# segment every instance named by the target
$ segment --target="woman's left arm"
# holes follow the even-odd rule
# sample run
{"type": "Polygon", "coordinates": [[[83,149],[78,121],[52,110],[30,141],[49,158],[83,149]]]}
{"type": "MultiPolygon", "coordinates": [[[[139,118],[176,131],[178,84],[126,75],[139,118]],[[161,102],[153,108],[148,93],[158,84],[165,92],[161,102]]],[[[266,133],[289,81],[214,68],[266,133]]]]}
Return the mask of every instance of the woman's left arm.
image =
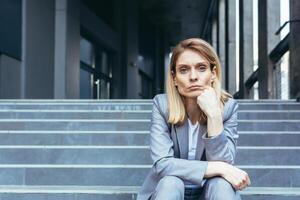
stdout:
{"type": "Polygon", "coordinates": [[[227,103],[231,104],[226,112],[228,112],[229,116],[227,120],[223,123],[222,114],[216,113],[206,117],[208,118],[207,125],[207,134],[203,135],[203,139],[205,146],[206,157],[207,161],[222,161],[226,162],[230,164],[234,164],[234,161],[236,153],[236,145],[238,136],[237,129],[237,118],[238,104],[236,100],[232,99],[227,103]]]}

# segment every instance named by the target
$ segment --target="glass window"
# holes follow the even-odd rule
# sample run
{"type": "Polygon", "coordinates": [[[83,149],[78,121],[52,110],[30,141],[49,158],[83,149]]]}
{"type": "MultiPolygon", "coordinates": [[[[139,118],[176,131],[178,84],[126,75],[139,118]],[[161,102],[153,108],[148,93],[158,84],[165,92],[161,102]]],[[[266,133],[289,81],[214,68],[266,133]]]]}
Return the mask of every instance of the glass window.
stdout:
{"type": "Polygon", "coordinates": [[[100,99],[110,99],[111,79],[112,75],[111,70],[110,53],[104,49],[99,45],[88,40],[84,38],[81,38],[80,45],[80,57],[81,61],[80,80],[80,93],[81,98],[100,99]]]}

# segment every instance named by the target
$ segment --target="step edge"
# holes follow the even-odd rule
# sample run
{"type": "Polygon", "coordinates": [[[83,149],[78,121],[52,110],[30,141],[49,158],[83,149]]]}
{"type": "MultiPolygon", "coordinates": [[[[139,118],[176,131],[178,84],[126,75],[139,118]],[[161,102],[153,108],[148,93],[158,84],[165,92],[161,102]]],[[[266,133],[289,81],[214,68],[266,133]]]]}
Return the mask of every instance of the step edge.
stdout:
{"type": "MultiPolygon", "coordinates": [[[[0,149],[150,149],[150,145],[0,145],[0,149]]],[[[238,146],[237,149],[244,150],[244,149],[249,150],[300,150],[300,146],[238,146]]]]}
{"type": "MultiPolygon", "coordinates": [[[[53,193],[64,194],[62,193],[91,194],[136,194],[140,188],[140,186],[22,186],[0,185],[0,193],[29,193],[27,194],[34,193],[49,193],[49,194],[53,193]]],[[[239,192],[243,195],[258,195],[256,194],[265,195],[296,195],[296,196],[300,195],[300,188],[296,187],[290,188],[292,187],[250,187],[243,190],[239,192]]]]}
{"type": "MultiPolygon", "coordinates": [[[[50,168],[63,169],[67,168],[74,169],[87,169],[85,168],[94,169],[113,169],[111,168],[118,169],[149,169],[153,166],[150,164],[0,164],[0,168],[50,168]]],[[[237,167],[243,169],[275,169],[296,170],[300,169],[300,165],[234,165],[237,167]]]]}

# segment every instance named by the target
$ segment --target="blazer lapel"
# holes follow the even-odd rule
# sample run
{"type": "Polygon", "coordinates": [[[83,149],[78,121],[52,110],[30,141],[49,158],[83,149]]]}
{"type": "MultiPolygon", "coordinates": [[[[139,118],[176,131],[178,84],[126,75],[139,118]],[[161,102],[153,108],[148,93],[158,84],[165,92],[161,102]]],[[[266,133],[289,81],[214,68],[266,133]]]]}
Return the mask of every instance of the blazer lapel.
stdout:
{"type": "Polygon", "coordinates": [[[201,160],[202,155],[204,151],[204,143],[202,137],[207,131],[207,126],[203,125],[200,125],[200,128],[198,136],[197,145],[196,151],[195,160],[201,160]]]}
{"type": "Polygon", "coordinates": [[[180,154],[180,158],[187,159],[188,157],[188,142],[189,144],[188,138],[189,140],[188,133],[188,122],[189,121],[185,120],[183,125],[179,126],[177,125],[176,124],[175,129],[177,136],[178,142],[180,154]]]}

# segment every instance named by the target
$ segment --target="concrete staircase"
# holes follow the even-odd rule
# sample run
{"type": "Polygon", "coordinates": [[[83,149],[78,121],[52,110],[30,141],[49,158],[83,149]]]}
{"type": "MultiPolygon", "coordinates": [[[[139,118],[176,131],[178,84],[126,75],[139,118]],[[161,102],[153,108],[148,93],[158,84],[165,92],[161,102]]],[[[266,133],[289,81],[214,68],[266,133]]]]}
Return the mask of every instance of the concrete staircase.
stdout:
{"type": "MultiPolygon", "coordinates": [[[[100,101],[84,100],[0,100],[0,199],[11,200],[80,200],[130,200],[136,198],[136,193],[143,181],[150,167],[151,162],[149,154],[149,132],[152,104],[150,100],[104,100],[100,101]]],[[[293,101],[264,100],[259,101],[239,100],[239,132],[237,165],[248,172],[252,181],[252,186],[241,192],[244,200],[300,200],[300,104],[293,101]]]]}

